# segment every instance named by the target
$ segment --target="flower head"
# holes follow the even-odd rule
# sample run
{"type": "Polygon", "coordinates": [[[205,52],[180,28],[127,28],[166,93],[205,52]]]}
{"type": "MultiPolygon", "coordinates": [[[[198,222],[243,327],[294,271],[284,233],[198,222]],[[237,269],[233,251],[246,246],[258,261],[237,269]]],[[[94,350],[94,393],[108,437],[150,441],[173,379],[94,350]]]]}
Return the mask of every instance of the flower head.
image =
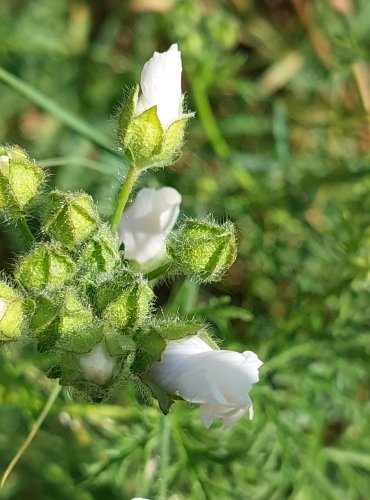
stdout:
{"type": "Polygon", "coordinates": [[[215,418],[223,418],[225,427],[229,427],[239,420],[248,409],[250,418],[253,418],[253,407],[249,395],[252,385],[259,381],[258,370],[262,363],[252,351],[246,351],[242,353],[226,350],[214,350],[197,335],[186,337],[180,340],[170,341],[162,355],[161,361],[154,363],[145,376],[167,393],[179,396],[192,403],[200,404],[201,418],[205,426],[209,427],[215,418]]]}
{"type": "Polygon", "coordinates": [[[119,228],[120,239],[125,245],[125,258],[136,260],[140,264],[144,264],[153,258],[157,257],[161,257],[165,250],[165,239],[174,226],[179,214],[179,208],[181,201],[181,195],[176,189],[169,187],[164,187],[160,189],[144,188],[140,190],[133,204],[123,214],[119,228]]]}
{"type": "Polygon", "coordinates": [[[162,53],[154,52],[153,56],[146,62],[142,70],[140,82],[142,93],[139,97],[135,110],[135,115],[139,115],[148,109],[156,105],[158,117],[164,129],[172,122],[182,117],[182,103],[181,80],[182,66],[181,55],[177,44],[172,44],[168,51],[162,53]]]}
{"type": "Polygon", "coordinates": [[[105,385],[112,377],[115,364],[115,359],[110,356],[104,345],[101,343],[95,346],[89,353],[80,357],[79,363],[85,379],[100,385],[105,385]]]}

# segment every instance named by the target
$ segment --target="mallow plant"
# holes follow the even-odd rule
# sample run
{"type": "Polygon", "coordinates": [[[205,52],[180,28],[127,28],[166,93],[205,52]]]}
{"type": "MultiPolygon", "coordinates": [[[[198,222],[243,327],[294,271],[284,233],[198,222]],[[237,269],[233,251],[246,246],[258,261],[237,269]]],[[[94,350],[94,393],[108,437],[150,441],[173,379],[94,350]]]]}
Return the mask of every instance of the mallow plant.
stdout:
{"type": "Polygon", "coordinates": [[[179,274],[204,284],[219,281],[236,259],[237,232],[231,222],[218,222],[212,219],[179,218],[181,194],[171,187],[141,189],[131,201],[136,181],[146,169],[170,166],[180,155],[186,127],[193,114],[186,111],[181,86],[181,55],[175,43],[167,52],[154,54],[142,70],[140,85],[127,90],[118,116],[117,133],[121,151],[129,166],[110,221],[103,221],[93,199],[85,191],[65,192],[47,189],[44,170],[17,145],[0,146],[0,209],[6,222],[16,225],[28,242],[28,250],[16,258],[11,275],[2,274],[0,278],[0,343],[33,342],[48,364],[47,376],[58,381],[58,387],[67,386],[77,396],[100,403],[115,389],[127,383],[134,383],[144,397],[157,399],[165,415],[175,400],[182,400],[199,405],[203,423],[208,428],[215,419],[222,419],[225,427],[231,426],[247,412],[252,419],[253,409],[249,393],[259,378],[258,370],[262,363],[255,353],[248,350],[242,353],[221,349],[207,331],[207,325],[192,318],[165,316],[156,309],[153,287],[157,280],[168,280],[179,274]]]}

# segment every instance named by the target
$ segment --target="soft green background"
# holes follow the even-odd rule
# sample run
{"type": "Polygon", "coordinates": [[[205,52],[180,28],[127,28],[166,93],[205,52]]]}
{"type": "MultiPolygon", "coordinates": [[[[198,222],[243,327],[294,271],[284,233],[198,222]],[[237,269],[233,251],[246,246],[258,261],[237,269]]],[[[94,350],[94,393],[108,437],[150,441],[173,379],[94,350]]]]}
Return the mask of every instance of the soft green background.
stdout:
{"type": "MultiPolygon", "coordinates": [[[[173,185],[183,194],[183,213],[200,217],[212,212],[219,219],[229,218],[238,226],[240,254],[226,279],[220,284],[203,288],[180,280],[157,290],[161,307],[207,318],[225,348],[240,350],[253,349],[265,363],[261,370],[261,382],[252,389],[255,420],[244,419],[227,432],[216,425],[209,430],[202,428],[197,409],[181,403],[164,419],[156,405],[142,407],[133,388],[126,387],[101,406],[74,401],[65,390],[33,443],[9,479],[0,497],[5,499],[72,500],[149,498],[179,500],[366,499],[370,490],[369,332],[370,208],[370,131],[366,110],[370,112],[370,3],[366,0],[291,0],[172,1],[156,0],[75,0],[4,0],[0,2],[0,65],[7,73],[0,69],[0,142],[18,143],[49,168],[49,183],[64,189],[83,188],[96,197],[102,214],[109,216],[119,185],[117,174],[125,172],[114,139],[114,111],[121,98],[123,87],[137,81],[142,66],[155,50],[165,50],[176,40],[183,52],[184,78],[188,107],[197,113],[190,126],[183,156],[172,168],[142,177],[141,185],[173,185]]],[[[0,470],[4,470],[40,412],[52,388],[28,344],[19,349],[8,348],[0,353],[0,470]]],[[[0,267],[8,269],[23,246],[14,229],[1,224],[0,267]]]]}

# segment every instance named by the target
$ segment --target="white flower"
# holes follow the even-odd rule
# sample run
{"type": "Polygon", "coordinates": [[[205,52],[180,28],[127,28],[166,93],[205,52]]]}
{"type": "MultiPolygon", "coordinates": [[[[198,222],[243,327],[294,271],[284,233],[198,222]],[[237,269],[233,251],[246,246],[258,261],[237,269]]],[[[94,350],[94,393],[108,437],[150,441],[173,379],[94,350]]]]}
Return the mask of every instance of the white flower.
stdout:
{"type": "Polygon", "coordinates": [[[4,300],[0,298],[0,320],[2,320],[5,314],[7,308],[7,304],[4,300]]]}
{"type": "Polygon", "coordinates": [[[169,187],[164,187],[160,189],[144,188],[139,191],[134,202],[124,213],[121,219],[119,230],[120,239],[125,245],[125,258],[136,260],[139,264],[143,264],[155,257],[161,257],[165,250],[165,239],[174,226],[179,214],[181,199],[181,195],[176,189],[169,187]]]}
{"type": "Polygon", "coordinates": [[[161,53],[155,52],[151,59],[145,63],[141,75],[141,86],[142,94],[139,96],[135,111],[136,116],[142,113],[146,110],[156,105],[158,118],[165,130],[171,122],[182,118],[182,105],[181,78],[182,68],[181,55],[177,44],[173,44],[167,52],[161,53]]]}
{"type": "Polygon", "coordinates": [[[225,428],[229,427],[239,420],[248,409],[250,419],[253,418],[253,407],[249,395],[252,385],[259,381],[258,370],[262,363],[254,352],[246,351],[242,353],[226,350],[214,350],[198,336],[188,336],[180,340],[169,342],[162,355],[161,361],[154,363],[145,376],[169,394],[177,395],[192,403],[200,404],[201,418],[205,426],[209,427],[215,418],[223,418],[225,428]]]}
{"type": "Polygon", "coordinates": [[[109,355],[104,345],[101,343],[95,346],[89,353],[80,357],[79,363],[85,379],[100,385],[106,384],[112,377],[115,364],[115,359],[109,355]]]}

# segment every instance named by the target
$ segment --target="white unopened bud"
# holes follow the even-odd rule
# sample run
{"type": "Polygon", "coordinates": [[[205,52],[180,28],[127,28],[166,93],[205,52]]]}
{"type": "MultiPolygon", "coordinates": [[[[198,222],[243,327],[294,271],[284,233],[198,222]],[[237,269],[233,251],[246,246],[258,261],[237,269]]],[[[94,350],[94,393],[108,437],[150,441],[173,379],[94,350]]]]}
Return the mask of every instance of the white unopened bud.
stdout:
{"type": "Polygon", "coordinates": [[[113,371],[116,362],[114,358],[110,356],[104,345],[101,343],[95,346],[88,354],[81,356],[79,361],[80,367],[83,373],[83,377],[87,380],[95,383],[99,385],[104,385],[109,382],[113,375],[113,371]]]}
{"type": "Polygon", "coordinates": [[[253,418],[253,407],[249,395],[252,385],[259,381],[258,370],[262,363],[254,353],[250,351],[242,353],[226,350],[214,350],[198,336],[189,336],[180,340],[170,341],[164,351],[160,362],[154,363],[145,376],[150,381],[157,385],[167,393],[179,396],[185,400],[200,405],[201,418],[205,426],[209,427],[215,418],[223,418],[225,427],[229,427],[238,421],[248,409],[250,418],[253,418]]]}
{"type": "Polygon", "coordinates": [[[144,264],[155,257],[159,258],[165,253],[165,239],[176,223],[179,214],[181,199],[181,195],[176,189],[169,187],[165,187],[158,189],[144,188],[140,190],[133,204],[123,214],[119,228],[120,240],[125,244],[125,258],[135,260],[140,264],[144,264]]]}
{"type": "Polygon", "coordinates": [[[146,110],[156,105],[158,117],[164,129],[172,122],[182,118],[182,103],[181,80],[182,66],[181,55],[177,44],[172,44],[168,51],[162,53],[154,52],[153,56],[146,62],[142,70],[140,83],[142,92],[139,98],[134,112],[136,116],[142,113],[146,110]]]}

